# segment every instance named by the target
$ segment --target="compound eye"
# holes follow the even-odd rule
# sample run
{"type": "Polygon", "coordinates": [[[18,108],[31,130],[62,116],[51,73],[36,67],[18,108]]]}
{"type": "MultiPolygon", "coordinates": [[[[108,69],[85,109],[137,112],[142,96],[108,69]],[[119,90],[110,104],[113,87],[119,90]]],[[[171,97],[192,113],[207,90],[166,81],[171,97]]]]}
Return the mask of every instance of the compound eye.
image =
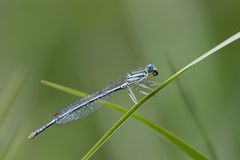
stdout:
{"type": "Polygon", "coordinates": [[[148,67],[148,72],[152,72],[153,70],[153,65],[152,64],[148,64],[147,69],[148,67]]]}
{"type": "Polygon", "coordinates": [[[158,75],[158,71],[157,70],[153,70],[153,73],[152,71],[153,76],[157,76],[158,75]]]}

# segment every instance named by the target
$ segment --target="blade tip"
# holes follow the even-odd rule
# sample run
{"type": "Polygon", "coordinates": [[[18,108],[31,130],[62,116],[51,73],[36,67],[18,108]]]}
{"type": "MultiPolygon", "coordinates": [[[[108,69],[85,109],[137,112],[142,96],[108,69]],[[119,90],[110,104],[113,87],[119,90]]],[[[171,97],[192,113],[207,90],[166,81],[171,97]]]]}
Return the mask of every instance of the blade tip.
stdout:
{"type": "Polygon", "coordinates": [[[44,84],[46,81],[47,80],[41,80],[40,83],[44,84]]]}

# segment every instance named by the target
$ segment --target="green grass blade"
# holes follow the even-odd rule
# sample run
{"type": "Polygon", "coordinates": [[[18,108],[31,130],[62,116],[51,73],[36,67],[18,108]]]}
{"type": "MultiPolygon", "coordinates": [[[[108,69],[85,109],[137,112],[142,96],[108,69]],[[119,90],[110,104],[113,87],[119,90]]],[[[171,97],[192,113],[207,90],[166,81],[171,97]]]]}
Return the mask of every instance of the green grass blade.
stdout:
{"type": "Polygon", "coordinates": [[[42,84],[55,89],[65,92],[69,94],[81,97],[87,96],[88,94],[74,89],[58,84],[48,81],[45,80],[41,80],[41,82],[42,84]]]}
{"type": "MultiPolygon", "coordinates": [[[[166,129],[147,119],[138,114],[134,113],[132,117],[136,120],[140,121],[141,122],[147,126],[152,129],[159,134],[166,138],[166,140],[167,140],[176,145],[178,148],[191,157],[201,157],[202,160],[207,159],[204,155],[195,149],[190,145],[183,140],[172,133],[166,129]]],[[[87,95],[87,94],[77,90],[61,85],[51,82],[44,80],[42,80],[41,83],[49,87],[54,88],[58,90],[63,91],[70,94],[82,97],[87,95]]],[[[108,107],[116,110],[123,113],[127,113],[128,110],[125,109],[121,107],[120,106],[110,102],[106,102],[105,105],[108,107]]]]}
{"type": "MultiPolygon", "coordinates": [[[[128,111],[126,114],[121,117],[119,121],[115,123],[111,129],[91,148],[85,155],[82,159],[84,160],[88,159],[96,152],[98,148],[102,146],[106,140],[110,138],[117,129],[131,116],[138,110],[141,105],[166,86],[177,78],[183,73],[190,68],[204,59],[213,54],[220,49],[233,42],[240,38],[240,32],[239,32],[228,39],[218,45],[190,63],[184,67],[168,79],[162,83],[162,84],[149,94],[143,98],[129,110],[128,111]]],[[[190,153],[194,159],[202,159],[201,157],[197,157],[194,153],[190,153]]]]}

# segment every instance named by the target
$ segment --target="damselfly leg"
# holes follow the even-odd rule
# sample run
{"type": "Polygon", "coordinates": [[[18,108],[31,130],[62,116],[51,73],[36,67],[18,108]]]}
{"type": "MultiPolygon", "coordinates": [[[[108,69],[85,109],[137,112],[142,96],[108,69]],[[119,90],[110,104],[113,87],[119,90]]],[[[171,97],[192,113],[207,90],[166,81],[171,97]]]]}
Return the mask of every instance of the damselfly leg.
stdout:
{"type": "Polygon", "coordinates": [[[136,105],[137,101],[137,100],[132,90],[129,86],[127,86],[128,94],[132,100],[136,105]]]}
{"type": "Polygon", "coordinates": [[[153,81],[151,81],[147,80],[146,83],[148,83],[148,86],[154,86],[159,85],[161,84],[153,81]]]}
{"type": "MultiPolygon", "coordinates": [[[[160,84],[152,81],[146,81],[145,84],[141,83],[136,83],[138,87],[138,89],[137,89],[140,93],[144,95],[148,95],[148,92],[146,91],[143,90],[148,90],[152,91],[155,89],[150,88],[150,86],[154,86],[160,84]]],[[[134,94],[134,93],[130,87],[128,85],[127,90],[128,88],[128,94],[132,100],[135,104],[137,103],[137,99],[135,95],[134,94]]]]}

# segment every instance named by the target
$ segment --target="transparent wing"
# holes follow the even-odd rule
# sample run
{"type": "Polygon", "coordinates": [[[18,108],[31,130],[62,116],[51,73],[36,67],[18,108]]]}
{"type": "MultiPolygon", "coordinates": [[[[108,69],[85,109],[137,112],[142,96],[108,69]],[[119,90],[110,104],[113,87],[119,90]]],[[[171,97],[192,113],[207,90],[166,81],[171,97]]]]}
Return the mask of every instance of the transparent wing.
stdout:
{"type": "MultiPolygon", "coordinates": [[[[59,124],[63,124],[80,119],[82,119],[86,117],[98,109],[105,103],[108,98],[109,100],[109,96],[107,96],[101,99],[90,103],[80,108],[74,112],[70,114],[67,115],[61,119],[56,122],[59,124]]],[[[73,108],[80,104],[78,103],[72,103],[74,104],[70,104],[72,105],[68,107],[61,110],[67,110],[65,111],[70,110],[66,108],[73,108]]]]}
{"type": "Polygon", "coordinates": [[[97,91],[96,93],[89,95],[78,100],[77,100],[74,102],[60,109],[56,112],[54,114],[54,118],[56,118],[60,115],[61,115],[70,110],[71,110],[76,107],[82,104],[83,103],[87,102],[90,99],[95,96],[97,96],[98,92],[97,91]]]}
{"type": "Polygon", "coordinates": [[[78,100],[67,106],[61,109],[54,114],[54,118],[56,118],[57,119],[59,115],[61,115],[71,110],[80,106],[78,109],[73,112],[69,114],[68,114],[62,118],[57,120],[56,123],[61,124],[62,124],[76,120],[81,119],[87,116],[101,107],[105,101],[109,99],[110,93],[106,92],[122,84],[124,82],[121,78],[121,80],[115,81],[113,82],[103,89],[96,92],[78,100]],[[90,103],[87,102],[93,98],[99,96],[99,95],[103,95],[103,98],[97,100],[90,103]],[[86,103],[86,105],[81,106],[84,103],[86,103]]]}

